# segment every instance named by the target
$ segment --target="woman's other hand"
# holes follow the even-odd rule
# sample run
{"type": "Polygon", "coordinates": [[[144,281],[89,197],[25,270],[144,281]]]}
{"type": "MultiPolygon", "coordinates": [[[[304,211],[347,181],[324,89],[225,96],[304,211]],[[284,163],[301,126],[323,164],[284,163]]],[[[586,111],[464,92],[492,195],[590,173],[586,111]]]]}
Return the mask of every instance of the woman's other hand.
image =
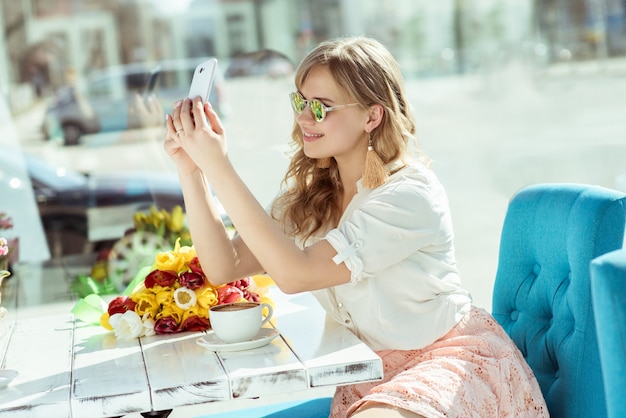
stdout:
{"type": "Polygon", "coordinates": [[[136,93],[135,93],[129,103],[127,115],[128,119],[128,129],[142,129],[162,126],[164,112],[162,107],[156,97],[152,94],[145,98],[136,93]]]}
{"type": "Polygon", "coordinates": [[[201,99],[198,97],[192,100],[188,99],[183,100],[181,106],[174,109],[172,120],[175,127],[181,126],[182,130],[177,137],[177,141],[196,164],[209,178],[214,173],[219,173],[225,164],[229,164],[227,157],[226,137],[224,128],[218,116],[209,103],[203,103],[201,99]]]}
{"type": "MultiPolygon", "coordinates": [[[[181,128],[176,128],[173,120],[173,116],[168,114],[166,118],[166,131],[165,135],[164,148],[166,152],[177,166],[179,173],[184,174],[189,174],[196,170],[197,166],[180,144],[180,140],[179,136],[182,132],[181,128]]],[[[181,102],[176,102],[175,109],[181,105],[181,102]]]]}

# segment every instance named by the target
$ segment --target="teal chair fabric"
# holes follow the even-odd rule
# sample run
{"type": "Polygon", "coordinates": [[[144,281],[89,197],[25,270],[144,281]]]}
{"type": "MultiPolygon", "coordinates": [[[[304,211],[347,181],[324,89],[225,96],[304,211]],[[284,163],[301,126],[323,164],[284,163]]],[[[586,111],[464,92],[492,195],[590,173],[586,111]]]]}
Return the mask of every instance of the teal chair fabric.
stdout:
{"type": "Polygon", "coordinates": [[[626,417],[626,249],[620,249],[601,256],[593,260],[591,264],[591,283],[592,295],[603,375],[607,402],[608,418],[621,418],[626,417]]]}
{"type": "Polygon", "coordinates": [[[590,284],[590,263],[596,257],[622,247],[624,237],[626,194],[597,186],[559,183],[528,186],[517,192],[509,203],[502,230],[492,305],[493,314],[522,352],[536,376],[545,398],[551,417],[558,418],[606,417],[605,394],[592,306],[590,284]]]}

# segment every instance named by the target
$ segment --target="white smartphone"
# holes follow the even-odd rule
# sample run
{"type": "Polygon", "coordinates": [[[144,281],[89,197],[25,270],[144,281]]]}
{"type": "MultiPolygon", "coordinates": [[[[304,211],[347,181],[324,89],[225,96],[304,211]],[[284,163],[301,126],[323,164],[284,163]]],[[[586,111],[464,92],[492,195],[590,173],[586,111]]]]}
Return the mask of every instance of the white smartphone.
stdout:
{"type": "Polygon", "coordinates": [[[212,58],[199,64],[196,68],[193,75],[188,97],[193,99],[197,96],[200,96],[204,102],[208,102],[217,69],[217,59],[212,58]]]}

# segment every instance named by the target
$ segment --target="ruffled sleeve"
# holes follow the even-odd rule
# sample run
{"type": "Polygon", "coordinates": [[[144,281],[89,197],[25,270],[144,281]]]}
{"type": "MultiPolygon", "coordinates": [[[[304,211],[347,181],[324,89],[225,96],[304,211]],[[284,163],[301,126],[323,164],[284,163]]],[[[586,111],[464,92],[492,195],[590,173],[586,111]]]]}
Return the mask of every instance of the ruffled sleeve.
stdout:
{"type": "Polygon", "coordinates": [[[351,213],[342,221],[338,227],[330,231],[325,238],[338,253],[332,260],[337,264],[344,263],[351,272],[351,285],[375,275],[380,271],[391,267],[418,251],[437,251],[437,247],[447,248],[452,238],[452,232],[447,209],[447,199],[439,184],[431,184],[421,176],[419,179],[411,178],[371,191],[351,213]]]}

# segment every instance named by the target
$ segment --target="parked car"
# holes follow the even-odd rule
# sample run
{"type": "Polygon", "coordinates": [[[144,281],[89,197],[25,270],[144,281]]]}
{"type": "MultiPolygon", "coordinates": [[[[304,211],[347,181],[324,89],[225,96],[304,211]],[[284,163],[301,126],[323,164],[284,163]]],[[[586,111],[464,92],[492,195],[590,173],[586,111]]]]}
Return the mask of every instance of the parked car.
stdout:
{"type": "Polygon", "coordinates": [[[295,67],[291,60],[285,55],[277,51],[268,49],[241,54],[233,58],[227,67],[224,75],[226,78],[254,76],[264,76],[277,77],[290,75],[295,71],[295,67]]]}
{"type": "MultiPolygon", "coordinates": [[[[151,93],[156,97],[164,114],[152,119],[159,123],[163,122],[165,113],[170,113],[174,102],[188,94],[191,79],[196,66],[208,58],[193,58],[195,59],[165,61],[154,64],[132,64],[113,67],[92,73],[84,83],[76,82],[58,90],[47,109],[42,128],[44,136],[48,139],[62,137],[65,145],[77,145],[83,135],[149,127],[143,126],[133,114],[137,98],[147,98],[151,93]]],[[[224,77],[218,70],[209,100],[220,115],[224,117],[225,101],[224,77]]]]}
{"type": "MultiPolygon", "coordinates": [[[[111,244],[123,236],[124,232],[133,226],[133,213],[140,211],[149,211],[152,205],[169,211],[176,205],[184,206],[182,191],[176,174],[164,172],[125,172],[88,176],[65,167],[53,164],[32,155],[23,153],[24,166],[22,166],[20,156],[4,151],[0,156],[0,190],[10,190],[11,184],[23,184],[24,168],[30,180],[48,245],[53,257],[94,251],[111,244]]],[[[222,210],[224,222],[230,226],[228,218],[222,210]]]]}

